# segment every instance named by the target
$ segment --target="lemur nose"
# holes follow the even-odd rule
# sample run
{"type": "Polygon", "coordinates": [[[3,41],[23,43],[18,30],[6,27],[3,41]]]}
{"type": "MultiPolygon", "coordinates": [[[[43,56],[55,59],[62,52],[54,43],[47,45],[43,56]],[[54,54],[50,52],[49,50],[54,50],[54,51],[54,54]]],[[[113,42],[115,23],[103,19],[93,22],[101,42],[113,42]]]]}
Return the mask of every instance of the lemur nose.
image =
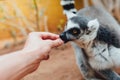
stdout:
{"type": "Polygon", "coordinates": [[[68,42],[70,40],[68,40],[65,32],[64,32],[60,34],[60,38],[64,41],[64,43],[68,42]]]}

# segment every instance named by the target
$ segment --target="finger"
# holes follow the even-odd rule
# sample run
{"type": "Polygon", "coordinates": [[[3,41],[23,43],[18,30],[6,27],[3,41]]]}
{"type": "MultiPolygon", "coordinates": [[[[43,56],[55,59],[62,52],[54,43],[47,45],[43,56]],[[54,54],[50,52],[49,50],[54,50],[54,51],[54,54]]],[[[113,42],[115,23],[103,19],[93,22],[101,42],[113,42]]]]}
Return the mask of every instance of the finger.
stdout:
{"type": "Polygon", "coordinates": [[[64,43],[61,39],[57,39],[55,40],[49,40],[50,45],[53,49],[53,47],[57,47],[63,44],[64,43]]]}
{"type": "Polygon", "coordinates": [[[35,36],[39,37],[39,35],[41,39],[42,38],[44,40],[49,39],[54,40],[60,37],[59,36],[59,35],[48,32],[32,32],[28,35],[31,35],[35,37],[35,36]]]}
{"type": "Polygon", "coordinates": [[[59,38],[59,35],[47,32],[42,32],[44,33],[40,33],[42,34],[40,35],[43,40],[49,39],[54,40],[59,38]]]}

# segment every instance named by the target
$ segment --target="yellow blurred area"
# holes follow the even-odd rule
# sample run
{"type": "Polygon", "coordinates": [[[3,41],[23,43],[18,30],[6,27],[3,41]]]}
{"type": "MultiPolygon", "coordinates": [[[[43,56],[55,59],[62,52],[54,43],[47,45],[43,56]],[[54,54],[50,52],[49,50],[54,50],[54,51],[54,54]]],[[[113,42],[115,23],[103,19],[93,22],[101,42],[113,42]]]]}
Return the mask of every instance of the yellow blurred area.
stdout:
{"type": "MultiPolygon", "coordinates": [[[[12,36],[21,36],[22,34],[21,32],[25,30],[27,31],[27,33],[33,30],[30,29],[33,28],[35,32],[37,27],[36,22],[36,12],[34,3],[33,1],[35,0],[0,0],[0,40],[4,39],[9,38],[12,36]]],[[[46,26],[48,29],[48,31],[56,33],[58,33],[59,29],[62,29],[63,25],[64,26],[66,19],[65,21],[65,16],[63,14],[62,6],[60,4],[60,0],[36,0],[37,4],[39,11],[38,9],[39,19],[39,25],[40,31],[46,31],[46,26]]],[[[77,9],[81,9],[79,8],[83,7],[83,1],[81,0],[77,0],[74,2],[78,3],[76,5],[77,9]]]]}

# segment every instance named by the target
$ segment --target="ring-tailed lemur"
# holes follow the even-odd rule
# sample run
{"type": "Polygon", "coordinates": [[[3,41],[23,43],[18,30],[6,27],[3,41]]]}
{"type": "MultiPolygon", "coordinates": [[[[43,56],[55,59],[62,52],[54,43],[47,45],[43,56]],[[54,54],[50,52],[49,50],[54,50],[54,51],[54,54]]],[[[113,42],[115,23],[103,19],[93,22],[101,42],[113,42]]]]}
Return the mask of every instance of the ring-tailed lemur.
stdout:
{"type": "Polygon", "coordinates": [[[115,47],[120,47],[113,41],[117,41],[117,39],[115,40],[116,37],[115,34],[110,32],[109,28],[105,28],[104,25],[98,24],[100,23],[96,20],[98,19],[93,20],[87,17],[83,17],[70,13],[71,12],[76,13],[72,10],[75,10],[76,11],[74,7],[74,0],[61,0],[61,5],[63,5],[64,11],[64,12],[67,16],[68,20],[66,27],[65,32],[62,32],[64,33],[60,35],[61,39],[62,39],[66,42],[71,40],[77,43],[79,45],[73,44],[73,46],[75,49],[76,58],[79,67],[85,79],[92,80],[96,80],[99,78],[95,78],[94,73],[98,73],[103,76],[106,80],[120,80],[120,77],[110,68],[115,67],[116,67],[120,65],[120,61],[118,60],[120,56],[120,49],[119,49],[115,47]],[[80,49],[78,46],[78,45],[81,47],[80,49]],[[69,7],[72,5],[73,7],[69,7]]]}

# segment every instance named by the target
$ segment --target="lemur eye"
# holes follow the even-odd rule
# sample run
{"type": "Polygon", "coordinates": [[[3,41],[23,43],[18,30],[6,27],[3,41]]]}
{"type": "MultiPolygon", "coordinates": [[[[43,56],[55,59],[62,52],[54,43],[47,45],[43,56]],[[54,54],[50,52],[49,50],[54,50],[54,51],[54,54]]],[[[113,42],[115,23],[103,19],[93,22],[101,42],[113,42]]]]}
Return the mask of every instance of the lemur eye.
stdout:
{"type": "Polygon", "coordinates": [[[79,35],[81,32],[79,28],[72,28],[68,30],[69,33],[75,36],[79,35]]]}
{"type": "Polygon", "coordinates": [[[73,28],[68,31],[73,35],[79,35],[80,33],[80,29],[78,28],[73,28]]]}
{"type": "Polygon", "coordinates": [[[75,29],[73,29],[72,33],[75,34],[77,34],[79,32],[75,29]]]}

